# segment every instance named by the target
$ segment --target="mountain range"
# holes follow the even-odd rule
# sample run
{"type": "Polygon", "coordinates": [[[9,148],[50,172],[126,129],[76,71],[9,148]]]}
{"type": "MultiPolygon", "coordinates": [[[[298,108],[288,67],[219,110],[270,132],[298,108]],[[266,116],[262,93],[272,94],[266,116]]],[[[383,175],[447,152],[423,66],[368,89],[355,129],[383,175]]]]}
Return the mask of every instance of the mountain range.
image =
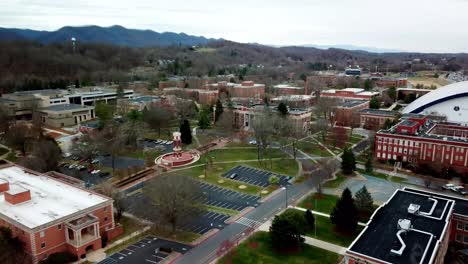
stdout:
{"type": "Polygon", "coordinates": [[[128,29],[118,25],[107,27],[93,26],[81,26],[77,27],[67,26],[61,28],[55,31],[39,31],[27,29],[5,28],[0,28],[0,40],[27,40],[39,42],[45,44],[69,41],[74,37],[78,42],[87,43],[101,43],[132,47],[166,46],[175,45],[185,45],[189,46],[196,45],[203,45],[209,42],[223,39],[214,39],[180,33],[166,32],[160,33],[150,30],[128,29]]]}

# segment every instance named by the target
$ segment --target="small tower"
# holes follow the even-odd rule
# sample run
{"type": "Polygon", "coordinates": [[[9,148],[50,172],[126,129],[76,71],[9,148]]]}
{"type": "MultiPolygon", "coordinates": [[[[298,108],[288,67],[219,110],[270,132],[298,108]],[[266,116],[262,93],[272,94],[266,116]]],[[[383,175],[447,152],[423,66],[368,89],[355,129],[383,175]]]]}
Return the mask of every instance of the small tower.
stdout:
{"type": "Polygon", "coordinates": [[[181,133],[179,132],[173,132],[173,151],[175,152],[175,156],[177,157],[181,157],[182,155],[182,151],[181,153],[182,148],[181,147],[181,133]]]}

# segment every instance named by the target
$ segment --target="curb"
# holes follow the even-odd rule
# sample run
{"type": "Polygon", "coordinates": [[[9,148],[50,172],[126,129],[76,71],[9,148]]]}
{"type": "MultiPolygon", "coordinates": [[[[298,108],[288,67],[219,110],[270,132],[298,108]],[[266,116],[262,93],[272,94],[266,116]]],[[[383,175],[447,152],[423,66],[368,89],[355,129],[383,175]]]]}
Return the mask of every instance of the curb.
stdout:
{"type": "Polygon", "coordinates": [[[206,233],[201,237],[189,244],[191,246],[195,247],[201,244],[218,233],[221,230],[214,228],[216,229],[212,229],[206,233]]]}
{"type": "Polygon", "coordinates": [[[280,192],[281,192],[281,190],[283,189],[279,188],[277,189],[265,197],[263,198],[258,201],[259,203],[263,203],[270,200],[271,198],[280,192]]]}

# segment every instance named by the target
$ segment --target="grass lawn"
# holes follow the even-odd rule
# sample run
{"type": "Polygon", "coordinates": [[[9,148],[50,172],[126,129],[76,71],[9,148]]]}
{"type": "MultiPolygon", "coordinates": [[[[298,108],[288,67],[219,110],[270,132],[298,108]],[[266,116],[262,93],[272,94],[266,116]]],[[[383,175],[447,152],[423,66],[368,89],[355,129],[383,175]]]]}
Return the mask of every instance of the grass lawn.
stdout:
{"type": "Polygon", "coordinates": [[[317,235],[315,237],[315,232],[313,229],[306,231],[306,235],[314,238],[328,242],[346,247],[350,245],[363,228],[363,227],[358,225],[356,232],[352,235],[348,235],[339,233],[335,231],[335,225],[332,224],[329,218],[322,216],[314,215],[315,218],[316,232],[317,235]]]}
{"type": "MultiPolygon", "coordinates": [[[[199,141],[201,146],[203,146],[207,144],[216,139],[216,137],[208,135],[202,134],[197,134],[196,137],[197,137],[199,141]]],[[[193,143],[195,143],[195,140],[193,140],[193,143]]]]}
{"type": "Polygon", "coordinates": [[[220,259],[217,263],[220,264],[229,264],[233,263],[238,264],[249,264],[253,263],[266,264],[282,264],[286,263],[295,264],[302,264],[306,263],[313,264],[334,264],[339,262],[340,257],[338,254],[321,249],[308,245],[303,245],[302,249],[299,253],[285,255],[275,252],[272,247],[269,238],[269,234],[266,232],[258,232],[242,243],[229,254],[220,259]]]}
{"type": "Polygon", "coordinates": [[[364,170],[365,169],[359,169],[358,167],[357,171],[362,174],[370,176],[375,177],[382,179],[387,180],[389,175],[387,174],[382,173],[374,171],[369,173],[364,170]]]}
{"type": "Polygon", "coordinates": [[[337,172],[339,173],[336,173],[336,179],[327,182],[322,186],[325,188],[338,188],[342,183],[348,179],[348,176],[343,175],[341,172],[337,172]]]}
{"type": "MultiPolygon", "coordinates": [[[[209,155],[213,157],[213,162],[220,161],[228,161],[251,160],[256,160],[258,157],[257,150],[255,147],[250,149],[216,149],[209,152],[209,155]]],[[[269,149],[268,152],[268,158],[282,158],[287,156],[278,149],[269,149]]],[[[260,157],[265,157],[265,154],[260,157]]]]}
{"type": "Polygon", "coordinates": [[[327,157],[331,156],[331,153],[330,153],[322,147],[320,145],[307,141],[299,141],[297,145],[298,149],[299,149],[308,154],[318,156],[327,157]]]}
{"type": "Polygon", "coordinates": [[[353,135],[350,139],[350,142],[353,144],[355,144],[361,141],[363,138],[362,136],[353,135]]]}
{"type": "Polygon", "coordinates": [[[403,184],[407,183],[407,179],[401,177],[393,176],[395,177],[391,177],[390,180],[391,181],[397,183],[403,184]]]}
{"type": "Polygon", "coordinates": [[[209,205],[206,205],[203,207],[209,211],[210,211],[222,214],[233,216],[233,215],[237,215],[239,212],[240,211],[218,207],[213,206],[209,205]]]}
{"type": "Polygon", "coordinates": [[[300,204],[299,202],[299,207],[300,207],[328,214],[330,214],[336,204],[336,201],[340,198],[334,195],[324,194],[320,195],[316,193],[313,193],[305,198],[300,204]]]}
{"type": "Polygon", "coordinates": [[[256,148],[255,145],[252,145],[244,142],[238,141],[240,142],[231,142],[227,143],[225,147],[228,148],[238,148],[240,147],[245,148],[250,148],[254,149],[256,148]]]}
{"type": "Polygon", "coordinates": [[[124,237],[136,231],[143,229],[145,225],[141,223],[134,219],[124,216],[122,216],[119,222],[123,227],[124,229],[124,233],[119,237],[124,237]]]}

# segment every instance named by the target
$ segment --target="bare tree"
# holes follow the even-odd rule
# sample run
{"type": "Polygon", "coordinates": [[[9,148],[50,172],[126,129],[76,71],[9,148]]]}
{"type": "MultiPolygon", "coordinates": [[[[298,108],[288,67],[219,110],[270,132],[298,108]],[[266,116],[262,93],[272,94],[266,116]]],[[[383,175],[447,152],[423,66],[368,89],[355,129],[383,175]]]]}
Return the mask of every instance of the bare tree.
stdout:
{"type": "Polygon", "coordinates": [[[155,104],[151,104],[148,109],[143,111],[143,120],[147,123],[150,128],[155,130],[158,131],[158,135],[159,137],[161,133],[161,129],[166,128],[167,128],[170,120],[171,120],[172,114],[168,111],[166,109],[162,108],[155,104]]]}
{"type": "Polygon", "coordinates": [[[227,109],[221,114],[214,126],[217,130],[223,133],[228,135],[232,135],[234,131],[234,127],[233,120],[234,119],[232,111],[231,111],[227,109]]]}
{"type": "Polygon", "coordinates": [[[121,217],[126,209],[126,207],[124,201],[125,195],[116,188],[109,182],[104,182],[99,186],[98,191],[102,194],[112,198],[113,200],[113,205],[115,212],[115,217],[117,221],[120,221],[121,217]]]}
{"type": "Polygon", "coordinates": [[[27,143],[30,137],[30,127],[28,126],[24,123],[18,123],[11,126],[7,134],[6,135],[6,141],[9,146],[15,149],[21,151],[22,155],[26,155],[26,151],[27,143]]]}
{"type": "Polygon", "coordinates": [[[322,179],[330,179],[335,171],[338,169],[340,164],[339,163],[336,159],[332,158],[323,158],[318,161],[320,170],[319,172],[322,177],[322,179]]]}
{"type": "Polygon", "coordinates": [[[339,99],[335,98],[327,97],[318,97],[317,100],[315,107],[316,116],[318,117],[322,117],[331,121],[337,106],[338,106],[340,102],[339,99]]]}
{"type": "Polygon", "coordinates": [[[156,178],[147,185],[144,189],[144,193],[157,208],[157,217],[165,223],[171,226],[173,233],[182,224],[193,219],[201,210],[201,204],[195,197],[202,197],[199,186],[193,179],[187,176],[175,175],[171,175],[169,176],[161,176],[156,178]]]}
{"type": "Polygon", "coordinates": [[[265,153],[270,146],[273,134],[275,133],[275,121],[276,115],[275,115],[267,110],[264,111],[255,116],[252,121],[252,126],[254,131],[254,135],[256,140],[257,152],[257,158],[260,162],[261,156],[261,152],[265,153]]]}
{"type": "Polygon", "coordinates": [[[195,117],[197,114],[197,108],[195,104],[192,100],[186,100],[177,98],[175,102],[175,106],[177,114],[178,115],[180,120],[190,119],[195,117]]]}

